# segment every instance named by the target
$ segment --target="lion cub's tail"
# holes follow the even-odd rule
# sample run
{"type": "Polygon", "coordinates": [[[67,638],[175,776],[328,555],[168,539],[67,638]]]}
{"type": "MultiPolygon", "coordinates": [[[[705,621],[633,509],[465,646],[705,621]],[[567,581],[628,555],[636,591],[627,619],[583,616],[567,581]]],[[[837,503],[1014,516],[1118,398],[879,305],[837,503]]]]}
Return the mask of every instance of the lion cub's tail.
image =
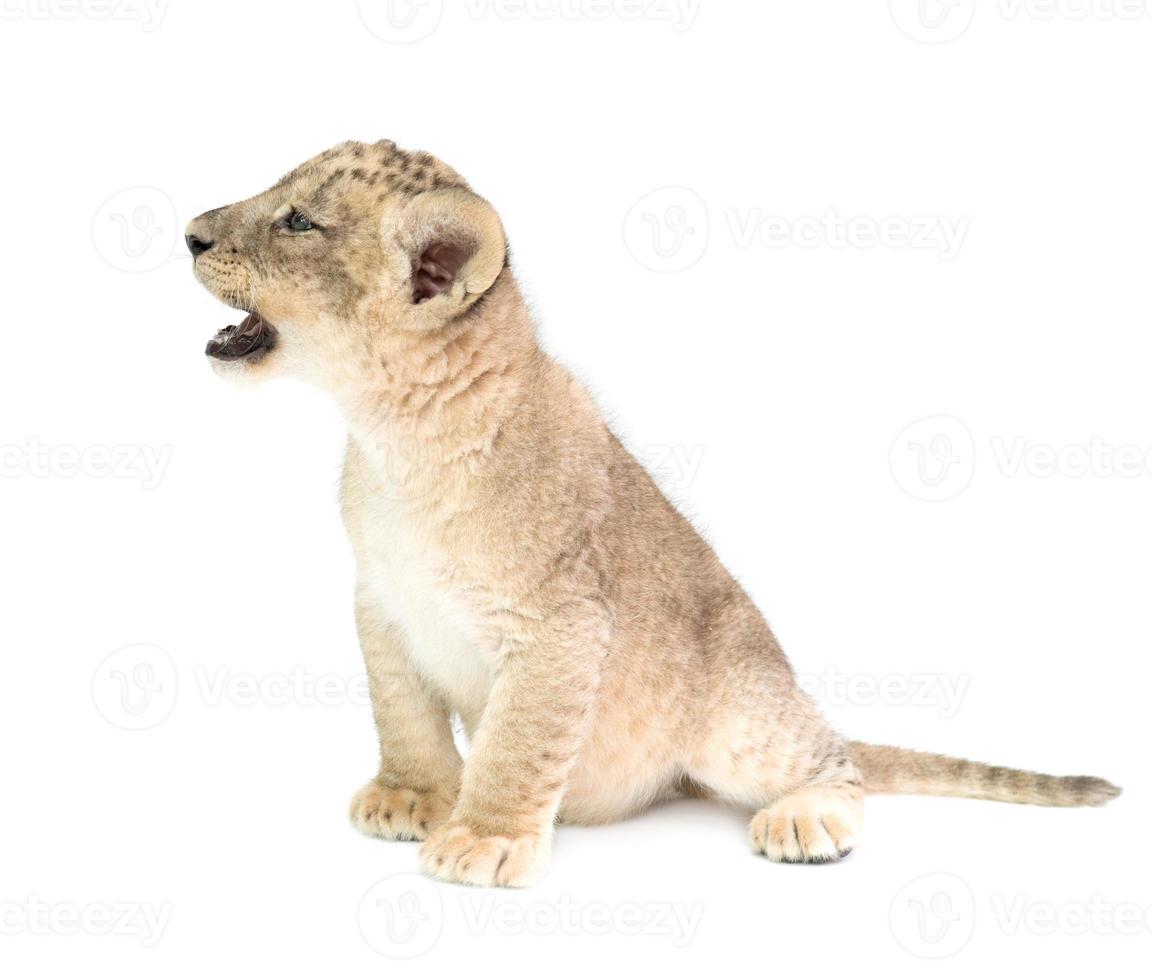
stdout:
{"type": "Polygon", "coordinates": [[[910,794],[973,798],[1006,802],[1053,806],[1099,806],[1117,797],[1122,789],[1105,780],[1087,776],[1056,776],[984,764],[958,758],[888,746],[849,742],[849,751],[862,775],[865,792],[871,794],[910,794]]]}

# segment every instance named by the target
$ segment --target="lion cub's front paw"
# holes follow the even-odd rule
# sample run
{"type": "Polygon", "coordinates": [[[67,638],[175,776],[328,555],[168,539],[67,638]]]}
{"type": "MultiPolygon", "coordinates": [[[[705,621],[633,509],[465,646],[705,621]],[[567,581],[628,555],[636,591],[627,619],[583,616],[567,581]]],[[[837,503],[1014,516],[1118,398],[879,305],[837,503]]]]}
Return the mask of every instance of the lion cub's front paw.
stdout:
{"type": "Polygon", "coordinates": [[[454,802],[446,796],[386,786],[373,780],[356,793],[350,805],[350,815],[353,825],[364,834],[390,840],[423,840],[437,827],[447,821],[454,802]]]}
{"type": "Polygon", "coordinates": [[[450,823],[437,830],[420,848],[420,866],[425,873],[445,881],[481,886],[524,887],[535,883],[542,875],[548,859],[548,843],[538,835],[508,836],[485,836],[460,823],[450,823]]]}
{"type": "Polygon", "coordinates": [[[756,814],[748,828],[754,850],[772,860],[787,863],[825,863],[835,861],[849,853],[854,846],[862,818],[862,805],[839,792],[810,788],[789,794],[756,814]]]}

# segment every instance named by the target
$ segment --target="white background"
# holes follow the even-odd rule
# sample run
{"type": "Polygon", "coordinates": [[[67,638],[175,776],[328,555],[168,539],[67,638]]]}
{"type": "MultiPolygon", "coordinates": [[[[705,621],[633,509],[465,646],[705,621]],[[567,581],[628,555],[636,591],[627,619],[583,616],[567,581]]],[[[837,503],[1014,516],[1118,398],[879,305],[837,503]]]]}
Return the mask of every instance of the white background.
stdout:
{"type": "Polygon", "coordinates": [[[4,353],[0,354],[0,581],[5,639],[0,681],[0,968],[6,976],[383,975],[412,953],[408,968],[580,976],[588,970],[824,975],[866,967],[889,977],[1132,974],[1152,944],[1148,803],[1152,399],[1148,296],[1150,10],[1130,0],[916,2],[748,3],[591,0],[406,4],[348,0],[326,4],[171,0],[149,10],[120,0],[5,0],[2,8],[4,353]],[[547,347],[590,383],[622,437],[647,461],[763,608],[798,668],[847,734],[1047,771],[1106,775],[1127,789],[1108,809],[1057,811],[965,801],[872,799],[862,846],[837,867],[777,867],[748,852],[741,814],[698,802],[673,805],[612,828],[561,828],[545,884],[518,894],[436,886],[413,877],[415,846],[362,839],[347,824],[347,799],[375,770],[375,745],[351,616],[352,563],[335,506],[343,424],[321,394],[289,383],[243,392],[217,381],[201,353],[210,334],[234,317],[194,282],[180,236],[192,215],[260,191],[296,163],[340,140],[386,138],[433,152],[459,169],[501,211],[547,347]],[[957,248],[942,248],[941,229],[964,229],[957,248]]]}

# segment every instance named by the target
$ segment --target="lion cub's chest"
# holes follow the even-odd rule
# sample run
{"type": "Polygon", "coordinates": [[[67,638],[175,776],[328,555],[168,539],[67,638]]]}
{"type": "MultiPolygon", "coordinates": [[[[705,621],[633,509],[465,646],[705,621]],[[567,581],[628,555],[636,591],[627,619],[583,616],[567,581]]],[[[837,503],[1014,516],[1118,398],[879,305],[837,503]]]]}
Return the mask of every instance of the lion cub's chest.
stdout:
{"type": "Polygon", "coordinates": [[[352,542],[357,552],[363,595],[377,604],[380,615],[401,628],[407,640],[411,664],[471,726],[479,719],[494,679],[494,642],[483,634],[480,614],[458,583],[451,581],[450,564],[436,547],[400,509],[385,502],[367,502],[361,505],[352,542]]]}

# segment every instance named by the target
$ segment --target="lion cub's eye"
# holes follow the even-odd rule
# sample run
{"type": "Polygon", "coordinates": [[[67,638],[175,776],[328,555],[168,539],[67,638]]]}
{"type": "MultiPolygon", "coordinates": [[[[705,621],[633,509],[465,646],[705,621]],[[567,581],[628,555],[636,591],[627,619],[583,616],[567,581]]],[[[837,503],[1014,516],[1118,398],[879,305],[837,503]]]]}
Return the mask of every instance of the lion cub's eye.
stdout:
{"type": "Polygon", "coordinates": [[[307,217],[297,210],[293,209],[290,213],[276,223],[281,227],[296,232],[304,232],[316,229],[316,226],[307,217]]]}

